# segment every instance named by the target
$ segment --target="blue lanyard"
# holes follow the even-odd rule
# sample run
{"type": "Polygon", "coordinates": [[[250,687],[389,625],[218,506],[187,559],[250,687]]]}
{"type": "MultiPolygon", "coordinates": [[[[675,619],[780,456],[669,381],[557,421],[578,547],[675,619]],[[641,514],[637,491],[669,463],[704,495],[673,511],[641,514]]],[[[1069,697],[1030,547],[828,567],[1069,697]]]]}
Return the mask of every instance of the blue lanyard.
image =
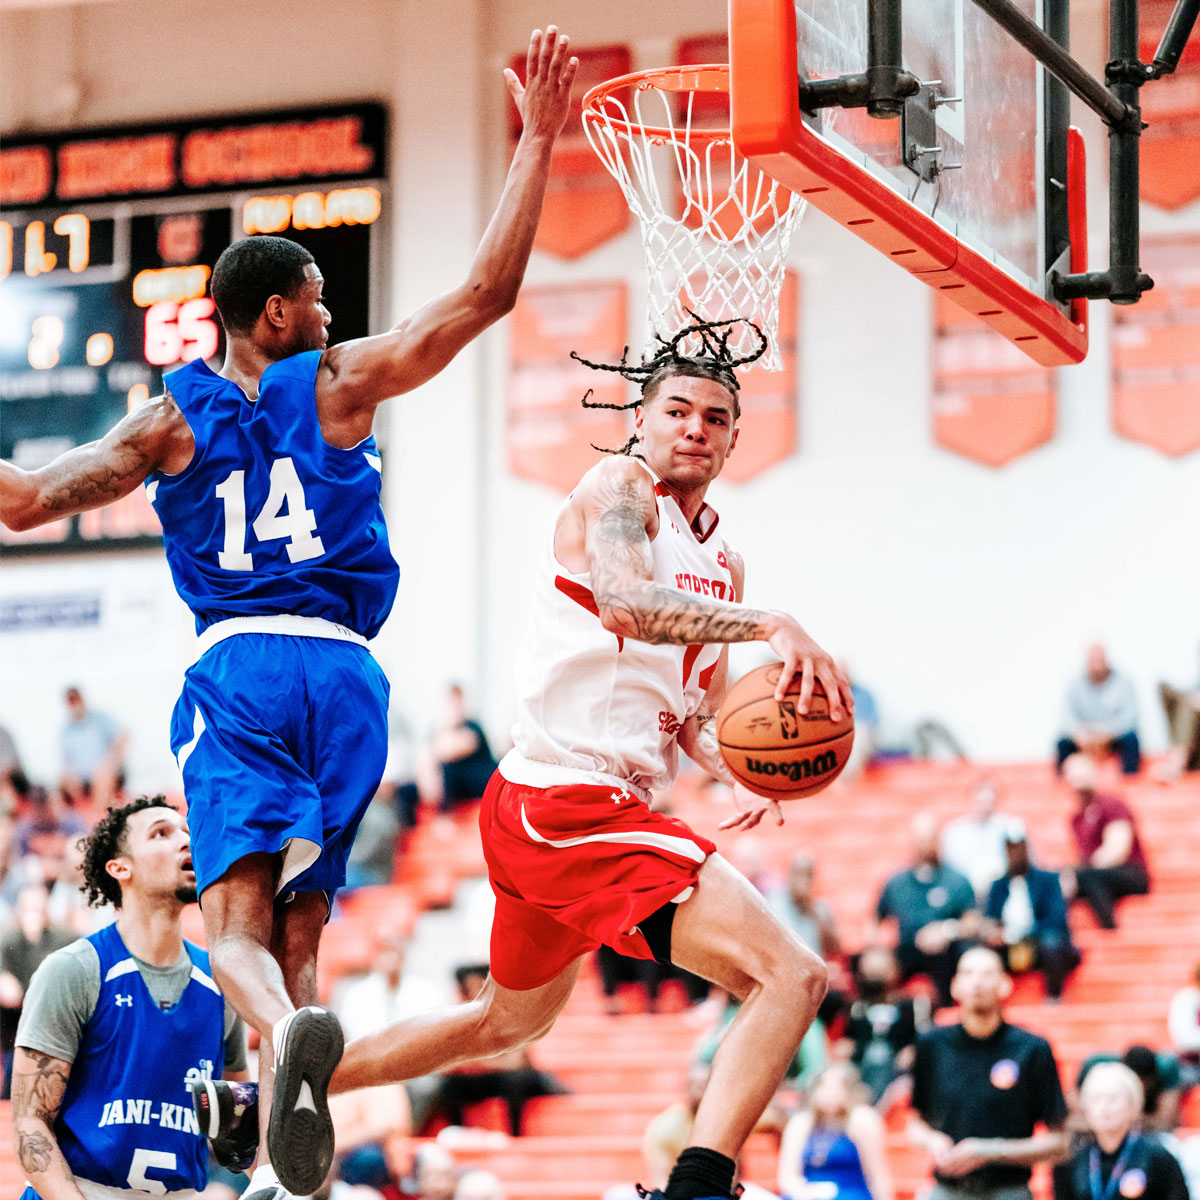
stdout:
{"type": "Polygon", "coordinates": [[[1089,1158],[1089,1177],[1092,1200],[1113,1200],[1122,1175],[1127,1165],[1130,1154],[1139,1139],[1139,1135],[1133,1134],[1128,1137],[1122,1150],[1112,1169],[1107,1185],[1102,1187],[1101,1173],[1100,1150],[1096,1144],[1091,1148],[1089,1158]]]}

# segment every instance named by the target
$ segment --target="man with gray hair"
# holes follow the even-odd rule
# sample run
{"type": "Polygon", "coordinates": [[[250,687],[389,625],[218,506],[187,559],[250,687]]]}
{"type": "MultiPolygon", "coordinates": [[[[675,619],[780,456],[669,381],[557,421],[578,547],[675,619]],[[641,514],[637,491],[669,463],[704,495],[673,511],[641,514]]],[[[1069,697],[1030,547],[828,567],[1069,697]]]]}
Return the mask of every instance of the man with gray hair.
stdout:
{"type": "Polygon", "coordinates": [[[1056,769],[1061,772],[1066,759],[1079,752],[1094,754],[1112,752],[1119,757],[1123,774],[1136,774],[1140,768],[1140,749],[1137,731],[1137,709],[1134,688],[1128,677],[1115,670],[1110,664],[1104,647],[1097,642],[1087,648],[1085,671],[1072,682],[1067,693],[1063,730],[1056,747],[1056,769]]]}
{"type": "Polygon", "coordinates": [[[961,956],[950,990],[960,1009],[961,1023],[932,1029],[917,1040],[910,1131],[912,1142],[930,1152],[936,1182],[927,1200],[1030,1200],[1031,1167],[1038,1162],[1054,1162],[1064,1157],[1068,1147],[1064,1127],[1068,1114],[1053,1053],[1046,1039],[1004,1021],[1003,1006],[1013,987],[996,951],[978,945],[961,956]]]}

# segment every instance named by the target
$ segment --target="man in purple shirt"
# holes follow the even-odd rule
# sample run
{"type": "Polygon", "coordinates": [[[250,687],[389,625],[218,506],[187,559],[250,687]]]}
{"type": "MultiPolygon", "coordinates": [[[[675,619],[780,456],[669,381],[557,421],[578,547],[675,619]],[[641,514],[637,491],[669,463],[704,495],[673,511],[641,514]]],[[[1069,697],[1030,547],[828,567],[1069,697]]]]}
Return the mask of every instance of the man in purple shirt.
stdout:
{"type": "Polygon", "coordinates": [[[1115,929],[1115,901],[1123,896],[1149,893],[1149,877],[1146,860],[1129,807],[1117,796],[1096,793],[1096,765],[1090,758],[1077,753],[1064,762],[1064,777],[1077,792],[1078,808],[1071,818],[1071,827],[1078,854],[1078,865],[1063,872],[1063,894],[1087,900],[1102,928],[1115,929]]]}

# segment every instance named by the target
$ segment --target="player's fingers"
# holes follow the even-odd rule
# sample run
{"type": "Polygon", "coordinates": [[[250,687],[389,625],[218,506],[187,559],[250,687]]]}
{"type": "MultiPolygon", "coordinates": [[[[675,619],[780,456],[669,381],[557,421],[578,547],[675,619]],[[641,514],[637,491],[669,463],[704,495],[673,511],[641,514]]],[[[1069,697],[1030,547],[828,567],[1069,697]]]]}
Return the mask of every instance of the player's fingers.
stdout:
{"type": "Polygon", "coordinates": [[[526,74],[526,82],[532,81],[537,70],[539,58],[541,52],[543,35],[540,29],[535,29],[532,33],[529,47],[527,51],[526,74]]]}
{"type": "Polygon", "coordinates": [[[783,825],[785,820],[783,811],[780,803],[773,799],[769,802],[769,806],[777,825],[783,825]]]}
{"type": "Polygon", "coordinates": [[[826,694],[828,702],[830,719],[835,723],[841,721],[845,713],[840,687],[840,682],[830,664],[824,663],[817,669],[816,674],[826,694]]]}
{"type": "Polygon", "coordinates": [[[549,74],[549,69],[556,43],[558,34],[557,27],[553,25],[548,25],[542,43],[539,60],[539,73],[543,79],[552,78],[549,74]]]}
{"type": "Polygon", "coordinates": [[[504,72],[505,81],[514,100],[519,103],[524,92],[524,88],[519,78],[513,70],[506,68],[504,72]]]}
{"type": "Polygon", "coordinates": [[[565,34],[558,37],[554,44],[549,63],[549,80],[557,84],[560,80],[566,62],[569,45],[569,37],[565,34]]]}
{"type": "Polygon", "coordinates": [[[813,659],[809,656],[803,658],[801,684],[797,704],[797,712],[802,715],[807,713],[813,692],[814,680],[814,666],[813,659]]]}
{"type": "Polygon", "coordinates": [[[572,85],[578,70],[580,60],[576,57],[571,57],[562,73],[560,84],[563,88],[569,91],[572,85]]]}
{"type": "Polygon", "coordinates": [[[798,669],[798,661],[794,652],[790,650],[785,653],[780,674],[774,694],[775,701],[782,701],[786,697],[792,681],[798,669]]]}

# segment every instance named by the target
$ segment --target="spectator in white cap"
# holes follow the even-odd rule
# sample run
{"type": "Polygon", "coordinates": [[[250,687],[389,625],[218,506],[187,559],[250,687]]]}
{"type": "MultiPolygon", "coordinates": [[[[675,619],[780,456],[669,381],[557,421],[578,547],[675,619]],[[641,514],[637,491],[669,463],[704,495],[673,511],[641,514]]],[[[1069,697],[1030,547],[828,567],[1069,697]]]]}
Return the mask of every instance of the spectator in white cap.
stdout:
{"type": "Polygon", "coordinates": [[[1039,969],[1044,977],[1048,999],[1055,1002],[1060,999],[1067,976],[1079,963],[1081,957],[1071,941],[1066,904],[1056,873],[1032,866],[1025,825],[1015,818],[1008,821],[1003,834],[1006,863],[1005,874],[991,884],[985,911],[983,937],[998,952],[1011,974],[1039,969]]]}

